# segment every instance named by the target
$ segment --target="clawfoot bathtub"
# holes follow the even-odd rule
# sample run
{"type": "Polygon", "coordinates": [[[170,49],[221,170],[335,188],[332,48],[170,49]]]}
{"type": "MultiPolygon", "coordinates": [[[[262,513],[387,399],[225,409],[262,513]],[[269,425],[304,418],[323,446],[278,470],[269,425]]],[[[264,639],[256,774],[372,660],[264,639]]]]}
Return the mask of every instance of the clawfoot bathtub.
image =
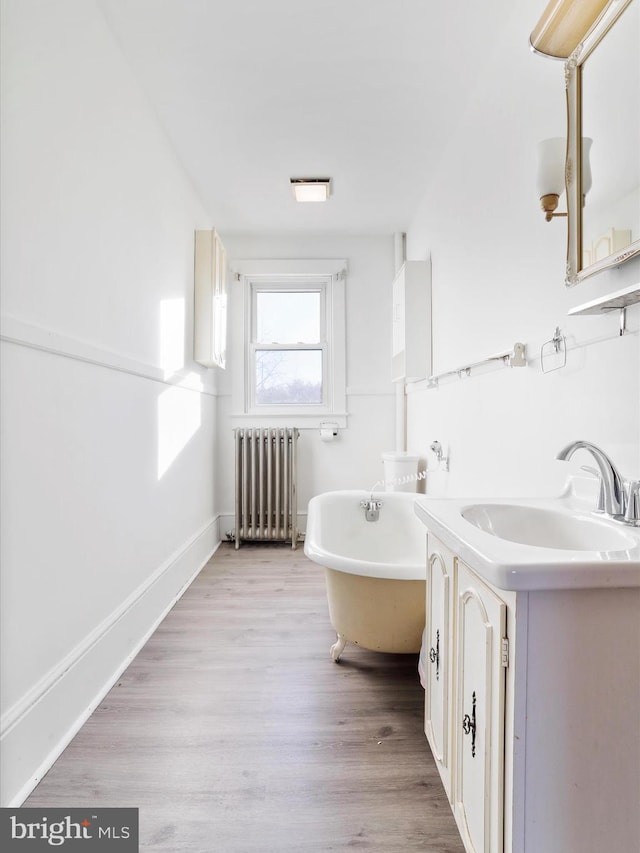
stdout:
{"type": "Polygon", "coordinates": [[[376,521],[367,521],[361,502],[371,499],[370,493],[356,490],[326,492],[315,497],[309,503],[304,551],[306,555],[325,569],[330,620],[337,634],[337,641],[331,648],[332,659],[338,661],[348,641],[374,651],[397,653],[419,653],[425,620],[426,535],[424,527],[414,513],[415,494],[398,492],[375,493],[375,499],[382,502],[376,521]]]}

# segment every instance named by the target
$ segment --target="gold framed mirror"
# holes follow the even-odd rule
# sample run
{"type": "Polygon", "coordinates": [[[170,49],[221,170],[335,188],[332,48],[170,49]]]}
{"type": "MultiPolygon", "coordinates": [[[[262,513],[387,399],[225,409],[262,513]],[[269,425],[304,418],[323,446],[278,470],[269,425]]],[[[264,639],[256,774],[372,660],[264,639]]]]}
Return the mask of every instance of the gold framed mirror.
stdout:
{"type": "Polygon", "coordinates": [[[568,216],[568,246],[565,284],[570,287],[599,272],[619,265],[640,253],[640,61],[640,0],[610,0],[597,21],[565,62],[565,76],[568,116],[567,153],[565,175],[568,216]]]}

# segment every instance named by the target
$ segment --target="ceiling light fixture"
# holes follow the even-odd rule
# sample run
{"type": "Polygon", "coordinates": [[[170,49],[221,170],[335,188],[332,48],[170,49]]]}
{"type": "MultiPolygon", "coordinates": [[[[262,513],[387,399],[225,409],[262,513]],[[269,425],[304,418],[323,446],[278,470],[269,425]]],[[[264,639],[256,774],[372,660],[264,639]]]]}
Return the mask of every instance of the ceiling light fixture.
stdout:
{"type": "Polygon", "coordinates": [[[299,202],[323,202],[329,199],[331,187],[331,178],[291,178],[290,182],[295,199],[299,202]]]}
{"type": "Polygon", "coordinates": [[[560,59],[567,59],[594,26],[611,4],[611,0],[551,0],[530,36],[530,44],[533,51],[544,56],[560,59]]]}

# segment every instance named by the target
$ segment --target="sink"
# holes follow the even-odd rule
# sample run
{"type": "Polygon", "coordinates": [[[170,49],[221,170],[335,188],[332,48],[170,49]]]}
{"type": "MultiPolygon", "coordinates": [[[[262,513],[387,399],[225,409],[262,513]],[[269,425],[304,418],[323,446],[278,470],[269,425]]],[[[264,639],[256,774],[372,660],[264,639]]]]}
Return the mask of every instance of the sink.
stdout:
{"type": "Polygon", "coordinates": [[[413,509],[432,535],[486,581],[503,590],[522,591],[640,587],[640,527],[624,525],[594,512],[600,487],[599,478],[588,474],[571,474],[561,493],[555,496],[525,497],[494,497],[440,498],[427,496],[417,497],[413,509]]]}
{"type": "Polygon", "coordinates": [[[622,530],[617,529],[609,522],[600,521],[589,516],[572,514],[551,509],[515,504],[481,503],[463,507],[460,511],[463,518],[479,529],[500,539],[525,545],[559,550],[608,552],[625,550],[636,543],[622,530]]]}

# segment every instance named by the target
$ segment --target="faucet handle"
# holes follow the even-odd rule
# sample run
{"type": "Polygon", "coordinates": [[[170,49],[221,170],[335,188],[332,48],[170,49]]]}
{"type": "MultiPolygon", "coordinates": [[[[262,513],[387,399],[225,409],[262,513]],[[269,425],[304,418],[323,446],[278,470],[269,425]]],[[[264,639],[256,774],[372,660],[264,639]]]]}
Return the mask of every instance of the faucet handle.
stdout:
{"type": "Polygon", "coordinates": [[[625,523],[631,524],[640,525],[640,480],[632,480],[625,483],[625,508],[624,519],[625,523]]]}

